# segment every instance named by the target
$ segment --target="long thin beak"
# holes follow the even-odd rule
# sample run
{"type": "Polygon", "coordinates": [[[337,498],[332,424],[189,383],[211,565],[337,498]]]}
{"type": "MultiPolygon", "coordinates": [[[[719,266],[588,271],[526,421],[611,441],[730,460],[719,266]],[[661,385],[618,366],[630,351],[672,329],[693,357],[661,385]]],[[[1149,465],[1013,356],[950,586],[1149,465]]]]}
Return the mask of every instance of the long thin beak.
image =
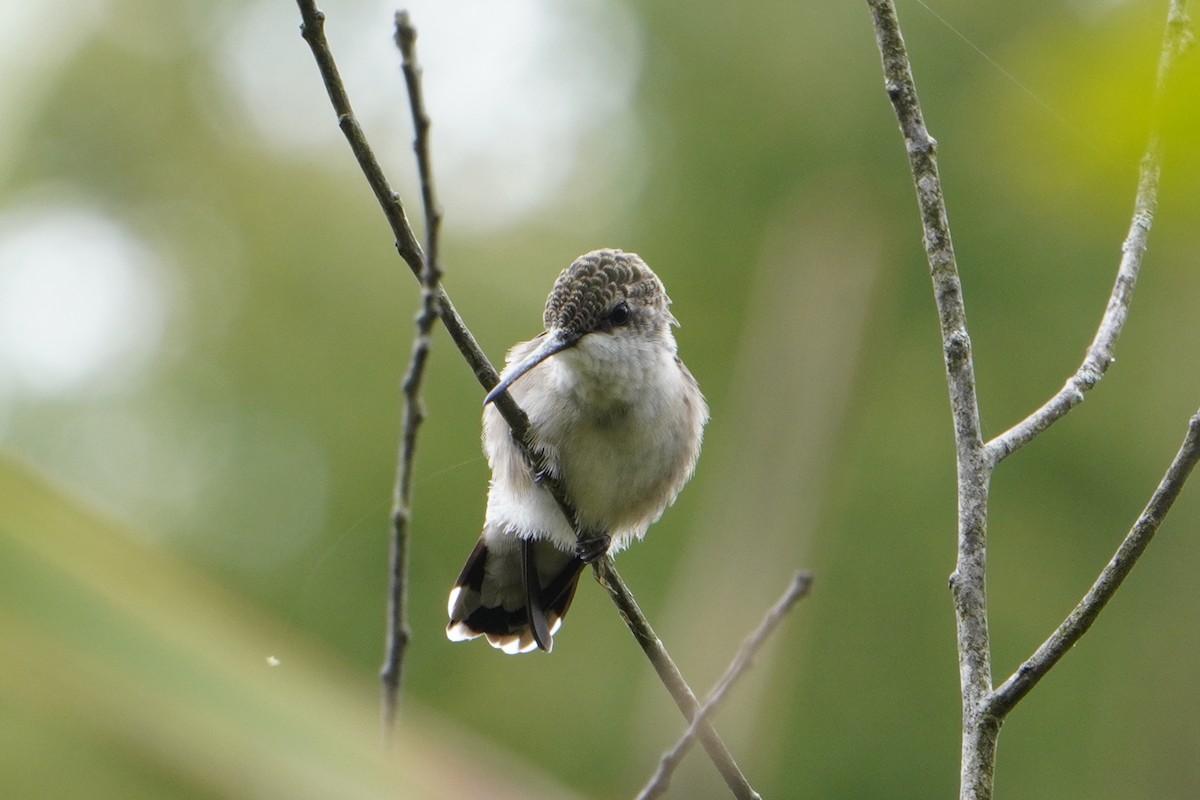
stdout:
{"type": "Polygon", "coordinates": [[[576,335],[563,333],[550,333],[546,337],[539,346],[522,361],[513,367],[488,394],[485,398],[484,405],[494,402],[499,395],[505,392],[520,378],[546,359],[573,346],[578,342],[580,337],[576,335]]]}

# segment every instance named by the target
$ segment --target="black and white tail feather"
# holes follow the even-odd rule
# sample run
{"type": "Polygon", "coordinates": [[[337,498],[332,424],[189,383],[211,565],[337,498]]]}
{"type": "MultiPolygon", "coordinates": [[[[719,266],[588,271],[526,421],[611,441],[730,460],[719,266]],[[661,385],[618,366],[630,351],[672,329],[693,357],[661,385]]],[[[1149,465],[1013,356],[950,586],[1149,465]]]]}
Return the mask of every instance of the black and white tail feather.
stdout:
{"type": "Polygon", "coordinates": [[[554,634],[558,631],[574,597],[584,562],[563,552],[549,542],[517,538],[514,546],[489,547],[486,537],[481,537],[465,565],[450,595],[448,607],[450,621],[446,634],[451,641],[463,641],[485,636],[490,645],[509,654],[526,653],[538,648],[548,652],[552,649],[554,634]]]}

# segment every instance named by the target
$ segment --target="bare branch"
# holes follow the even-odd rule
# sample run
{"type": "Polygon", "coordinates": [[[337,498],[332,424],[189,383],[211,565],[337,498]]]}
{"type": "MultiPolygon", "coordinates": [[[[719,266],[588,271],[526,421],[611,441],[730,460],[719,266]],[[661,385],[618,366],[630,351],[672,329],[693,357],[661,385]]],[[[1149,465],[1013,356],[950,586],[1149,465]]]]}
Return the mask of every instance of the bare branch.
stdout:
{"type": "Polygon", "coordinates": [[[408,369],[403,382],[404,400],[401,444],[391,512],[392,530],[389,559],[389,582],[384,664],[381,669],[383,727],[385,738],[391,735],[397,723],[404,658],[411,633],[407,620],[407,581],[414,461],[418,430],[425,417],[419,391],[431,345],[431,331],[438,317],[437,289],[442,275],[438,259],[441,215],[436,200],[428,140],[429,120],[424,110],[419,68],[415,51],[416,33],[405,12],[396,14],[396,41],[401,53],[415,131],[415,147],[421,180],[426,227],[426,243],[420,275],[421,307],[415,321],[416,330],[408,369]]]}
{"type": "Polygon", "coordinates": [[[889,0],[868,0],[883,64],[886,89],[904,137],[924,231],[924,241],[939,316],[956,443],[958,506],[958,541],[956,566],[950,580],[955,606],[963,713],[963,797],[990,798],[996,729],[977,715],[982,703],[992,690],[991,659],[985,580],[987,510],[990,468],[983,449],[969,334],[959,275],[953,250],[936,159],[936,143],[926,129],[894,4],[889,0]]]}
{"type": "MultiPolygon", "coordinates": [[[[313,53],[341,128],[393,232],[397,250],[415,276],[420,278],[425,262],[424,255],[409,224],[400,197],[391,188],[354,114],[324,33],[324,14],[317,9],[314,0],[297,0],[302,18],[301,33],[313,53]]],[[[498,373],[480,347],[454,307],[443,287],[439,285],[437,291],[438,316],[483,388],[489,389],[498,382],[498,373]]]]}
{"type": "Polygon", "coordinates": [[[1140,166],[1135,205],[1129,230],[1123,244],[1116,280],[1099,326],[1080,366],[1059,391],[1037,410],[987,444],[988,460],[995,464],[1022,447],[1084,400],[1085,394],[1101,380],[1114,360],[1115,346],[1125,323],[1156,211],[1163,145],[1160,136],[1162,106],[1177,59],[1191,43],[1191,26],[1184,9],[1185,0],[1172,0],[1157,73],[1149,138],[1140,166]]]}
{"type": "MultiPolygon", "coordinates": [[[[1186,0],[1171,0],[1158,66],[1149,139],[1141,163],[1133,217],[1125,243],[1115,285],[1101,324],[1082,365],[1062,389],[1036,412],[986,445],[993,464],[1021,447],[1083,400],[1084,392],[1093,387],[1113,361],[1113,350],[1125,321],[1155,213],[1163,147],[1160,135],[1162,105],[1167,97],[1177,61],[1193,42],[1192,24],[1185,10],[1186,0]]],[[[987,713],[1001,720],[1087,631],[1130,572],[1162,522],[1200,455],[1200,412],[1191,419],[1185,440],[1150,502],[1088,592],[1057,629],[989,698],[987,713]]]]}
{"type": "MultiPolygon", "coordinates": [[[[609,593],[618,610],[685,718],[690,722],[696,720],[700,710],[700,705],[675,663],[617,572],[610,556],[606,556],[593,563],[596,579],[609,593]]],[[[717,733],[707,721],[701,719],[697,733],[706,751],[737,800],[761,800],[761,796],[750,786],[728,749],[717,733]]]]}
{"type": "Polygon", "coordinates": [[[1184,441],[1147,505],[1089,591],[1054,632],[994,693],[988,704],[990,713],[1003,718],[1084,635],[1133,568],[1164,520],[1200,457],[1200,410],[1190,420],[1184,441]]]}
{"type": "Polygon", "coordinates": [[[420,247],[408,223],[403,206],[398,195],[392,191],[367,141],[354,113],[324,33],[324,15],[311,0],[298,0],[303,22],[301,28],[302,35],[314,54],[341,129],[349,144],[396,236],[397,249],[415,275],[419,276],[424,264],[420,247]]]}
{"type": "MultiPolygon", "coordinates": [[[[399,197],[390,187],[353,113],[324,33],[324,14],[317,9],[313,0],[297,0],[303,20],[302,34],[312,50],[344,134],[396,237],[397,251],[420,279],[424,270],[425,258],[408,222],[399,197]]],[[[603,559],[597,566],[597,577],[609,592],[631,631],[649,655],[645,638],[647,633],[670,665],[675,677],[666,685],[679,704],[681,697],[690,698],[691,712],[683,711],[689,720],[698,707],[694,696],[639,610],[635,618],[625,612],[638,608],[636,602],[609,559],[603,559]]],[[[489,390],[498,383],[498,374],[457,312],[444,288],[438,283],[435,294],[438,316],[482,386],[489,390]]],[[[701,741],[737,798],[757,798],[727,749],[708,725],[701,732],[701,741]]],[[[537,471],[541,456],[530,446],[529,419],[507,393],[503,393],[493,402],[512,429],[531,467],[537,471]]],[[[572,527],[579,533],[575,512],[565,495],[561,483],[541,470],[541,484],[549,490],[572,527]]],[[[651,658],[656,670],[662,678],[661,663],[651,658]]]]}
{"type": "Polygon", "coordinates": [[[766,640],[794,605],[808,593],[813,579],[811,573],[797,572],[782,597],[770,608],[759,626],[743,643],[727,670],[691,721],[690,725],[671,750],[665,753],[650,781],[638,795],[638,800],[652,800],[661,796],[669,789],[670,777],[687,752],[701,728],[718,709],[734,684],[747,670],[766,640]]]}
{"type": "Polygon", "coordinates": [[[397,11],[395,17],[395,41],[402,56],[402,69],[410,102],[410,110],[414,125],[414,149],[417,161],[426,227],[426,257],[424,264],[426,269],[433,268],[434,274],[431,284],[435,286],[440,279],[439,236],[442,220],[442,211],[437,199],[430,152],[430,119],[425,108],[421,76],[423,71],[417,59],[416,50],[417,31],[412,24],[407,11],[397,11]]]}
{"type": "MultiPolygon", "coordinates": [[[[382,685],[382,719],[385,741],[396,727],[403,672],[403,661],[411,635],[407,619],[407,582],[411,511],[412,480],[417,433],[425,417],[419,391],[430,347],[430,331],[436,318],[432,302],[424,302],[416,320],[417,330],[407,371],[403,382],[404,398],[401,445],[398,461],[391,516],[392,531],[389,556],[389,579],[384,662],[380,674],[382,685]]],[[[422,294],[432,297],[432,290],[422,294]]]]}
{"type": "Polygon", "coordinates": [[[868,0],[883,64],[886,88],[902,130],[918,200],[940,321],[954,426],[958,467],[958,560],[950,582],[955,602],[963,711],[961,799],[988,800],[992,795],[997,737],[1005,714],[1087,628],[1133,564],[1151,535],[1179,487],[1170,488],[1135,526],[1141,533],[1125,544],[1091,592],[1056,633],[999,692],[992,692],[991,657],[987,620],[985,574],[988,486],[993,467],[1081,402],[1085,392],[1098,382],[1113,360],[1113,349],[1124,323],[1155,210],[1161,153],[1157,114],[1176,59],[1191,42],[1192,35],[1183,0],[1172,0],[1155,91],[1155,117],[1146,154],[1142,163],[1134,215],[1117,278],[1106,312],[1082,365],[1060,392],[1031,416],[986,445],[982,444],[969,336],[936,164],[936,144],[925,128],[905,47],[892,0],[868,0]]]}

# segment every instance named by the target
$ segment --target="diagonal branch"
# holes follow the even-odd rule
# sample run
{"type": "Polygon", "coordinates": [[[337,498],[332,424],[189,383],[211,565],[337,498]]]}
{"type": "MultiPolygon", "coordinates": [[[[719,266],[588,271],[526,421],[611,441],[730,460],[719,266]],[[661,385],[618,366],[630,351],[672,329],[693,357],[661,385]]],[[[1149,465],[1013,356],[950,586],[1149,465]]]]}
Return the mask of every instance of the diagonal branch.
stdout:
{"type": "MultiPolygon", "coordinates": [[[[394,234],[398,253],[420,280],[424,268],[425,256],[412,230],[399,195],[391,188],[354,114],[324,32],[324,14],[317,9],[314,0],[297,0],[302,18],[301,33],[313,53],[342,130],[394,234]]],[[[455,308],[443,286],[438,282],[435,294],[439,318],[483,388],[490,389],[497,384],[500,376],[455,308]]],[[[525,414],[505,392],[493,402],[521,442],[528,442],[529,422],[525,414]]],[[[566,498],[554,480],[543,481],[562,506],[566,498]]],[[[422,102],[414,99],[414,113],[419,119],[425,116],[422,102]]],[[[427,162],[427,146],[414,143],[420,159],[423,146],[427,162]]],[[[428,194],[427,208],[437,208],[433,195],[428,194]]],[[[435,212],[430,228],[440,224],[440,212],[435,212]]],[[[426,185],[433,186],[422,175],[423,195],[426,185]]],[[[573,511],[567,518],[573,521],[573,511]]]]}
{"type": "MultiPolygon", "coordinates": [[[[301,33],[313,53],[342,130],[395,235],[397,251],[419,279],[423,274],[425,258],[408,222],[399,196],[392,190],[355,117],[324,33],[324,14],[317,9],[314,0],[297,0],[302,18],[301,33]]],[[[636,602],[609,559],[604,559],[597,568],[598,575],[634,635],[642,645],[659,675],[673,671],[682,687],[668,686],[674,697],[681,687],[691,699],[691,712],[676,696],[676,700],[689,720],[699,704],[639,610],[632,616],[636,602]],[[643,642],[647,630],[658,645],[653,654],[643,642]]],[[[498,382],[498,374],[457,312],[443,286],[438,283],[431,290],[437,305],[437,314],[483,388],[491,390],[498,382]]],[[[759,797],[748,783],[728,750],[713,731],[701,737],[708,753],[737,799],[746,800],[759,797]]],[[[536,466],[541,460],[530,443],[528,418],[507,392],[495,398],[494,404],[511,428],[529,463],[536,466]]],[[[541,484],[549,490],[570,524],[579,532],[574,513],[560,482],[543,473],[541,484]]]]}
{"type": "MultiPolygon", "coordinates": [[[[415,276],[420,277],[424,264],[424,255],[409,223],[399,195],[392,190],[354,114],[324,33],[324,14],[317,9],[314,0],[297,0],[302,18],[301,33],[312,51],[343,133],[395,236],[396,249],[415,276]]],[[[454,307],[444,288],[439,283],[436,294],[438,316],[483,388],[490,389],[499,380],[497,372],[454,307]]]]}
{"type": "Polygon", "coordinates": [[[697,734],[711,759],[737,800],[761,800],[761,796],[751,787],[723,741],[708,721],[699,717],[701,707],[693,692],[618,573],[610,556],[605,556],[592,564],[598,582],[607,590],[628,626],[678,707],[688,721],[698,723],[697,734]]]}
{"type": "Polygon", "coordinates": [[[424,264],[421,248],[408,222],[403,205],[398,195],[392,191],[369,145],[353,111],[346,91],[324,33],[325,16],[311,0],[297,0],[302,17],[301,33],[313,53],[338,120],[338,125],[349,142],[351,149],[395,234],[397,249],[414,274],[419,276],[424,264]]]}
{"type": "Polygon", "coordinates": [[[813,578],[811,573],[797,572],[782,597],[770,608],[757,629],[745,640],[725,673],[692,719],[688,728],[671,750],[664,755],[650,781],[638,795],[637,800],[652,800],[661,796],[668,790],[671,776],[690,748],[697,735],[702,735],[703,727],[709,717],[713,715],[724,701],[733,685],[746,671],[766,640],[794,605],[808,594],[813,578]]]}
{"type": "Polygon", "coordinates": [[[1172,0],[1157,71],[1149,138],[1141,163],[1132,219],[1124,242],[1116,279],[1101,322],[1080,366],[1060,390],[1038,409],[987,444],[988,459],[994,465],[1022,447],[1082,402],[1086,395],[1103,377],[1114,360],[1115,347],[1126,320],[1156,211],[1163,147],[1160,135],[1162,108],[1178,58],[1190,45],[1192,37],[1190,22],[1184,9],[1185,0],[1172,0]]]}
{"type": "Polygon", "coordinates": [[[1147,505],[1089,591],[1054,632],[994,693],[988,703],[989,711],[999,717],[1006,715],[1084,635],[1129,574],[1159,528],[1200,457],[1200,410],[1190,420],[1184,441],[1147,505]]]}

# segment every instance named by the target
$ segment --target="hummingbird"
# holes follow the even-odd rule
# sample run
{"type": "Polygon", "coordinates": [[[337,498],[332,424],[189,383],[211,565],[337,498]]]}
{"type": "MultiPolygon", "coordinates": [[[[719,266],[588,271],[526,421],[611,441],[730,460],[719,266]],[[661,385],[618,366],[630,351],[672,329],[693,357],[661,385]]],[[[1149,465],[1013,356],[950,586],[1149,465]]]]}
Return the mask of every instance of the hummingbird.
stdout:
{"type": "Polygon", "coordinates": [[[663,283],[637,254],[604,248],[581,256],[559,274],[545,304],[543,333],[510,349],[499,381],[484,400],[482,444],[492,473],[482,534],[449,595],[447,637],[457,642],[484,636],[493,647],[510,654],[550,649],[570,605],[584,566],[643,537],[693,475],[709,410],[695,378],[679,358],[672,327],[677,325],[663,283]],[[506,391],[529,417],[532,444],[543,472],[535,475],[493,401],[506,391]],[[553,475],[576,513],[574,528],[541,480],[553,475]]]}

